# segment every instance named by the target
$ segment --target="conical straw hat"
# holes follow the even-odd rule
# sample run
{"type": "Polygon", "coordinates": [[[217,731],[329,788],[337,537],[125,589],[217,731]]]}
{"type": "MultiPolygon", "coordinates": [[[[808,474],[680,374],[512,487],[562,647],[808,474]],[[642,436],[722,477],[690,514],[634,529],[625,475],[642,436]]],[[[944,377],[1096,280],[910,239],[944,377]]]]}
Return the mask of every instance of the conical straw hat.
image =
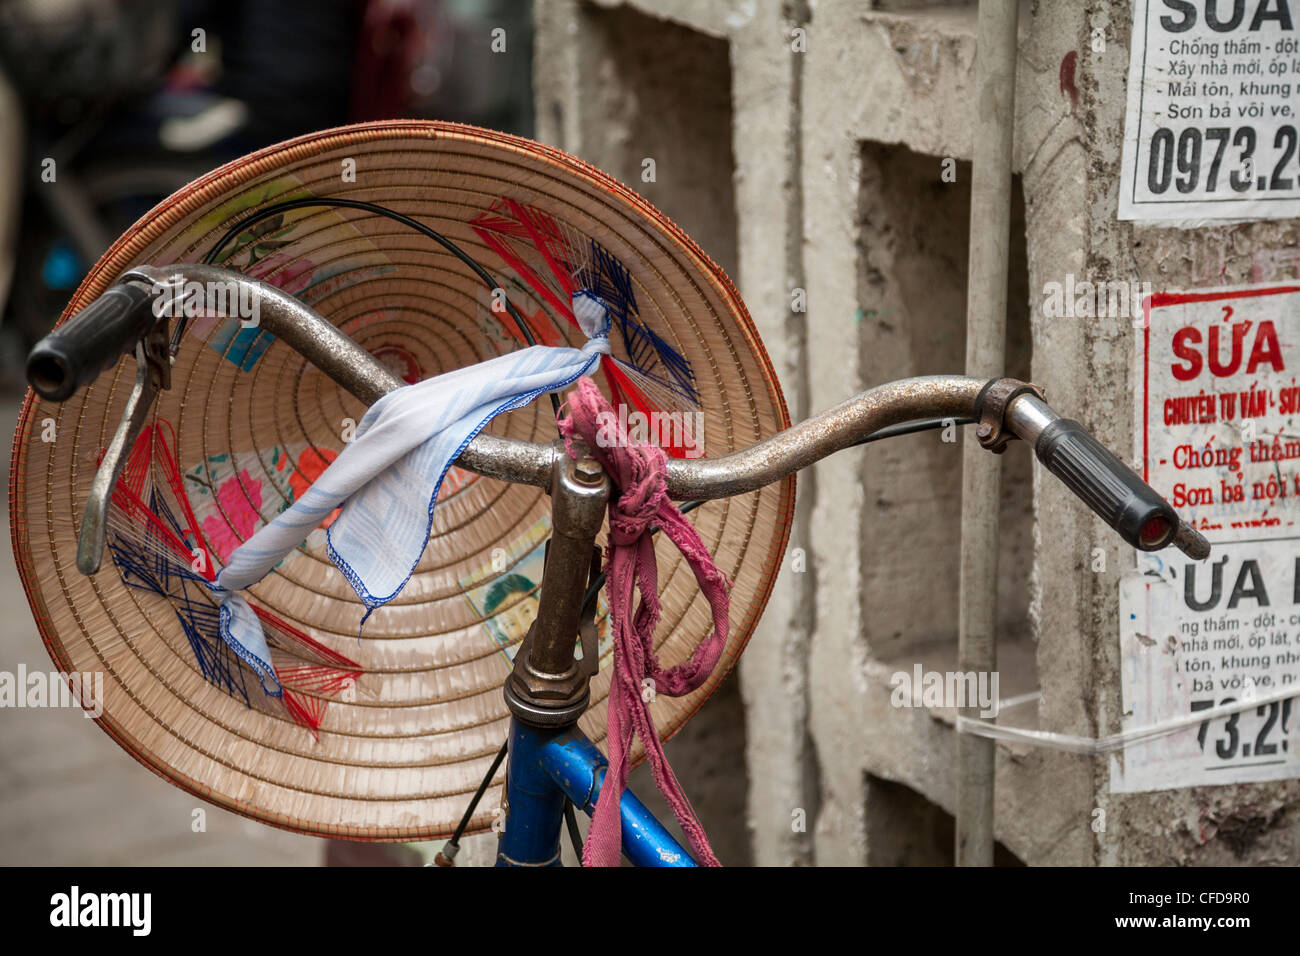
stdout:
{"type": "MultiPolygon", "coordinates": [[[[253,691],[240,696],[204,677],[172,599],[123,582],[123,569],[107,555],[98,574],[85,578],[75,567],[77,531],[98,458],[118,425],[135,370],[126,359],[62,406],[27,394],[14,440],[10,506],[16,560],[40,631],[59,670],[104,673],[102,727],[139,761],[189,792],[255,819],[307,833],[375,840],[431,839],[449,835],[502,743],[509,723],[501,688],[533,607],[549,520],[549,498],[539,490],[453,471],[443,488],[428,548],[404,592],[359,628],[365,609],[314,537],[250,591],[250,599],[363,671],[353,690],[321,692],[316,733],[253,691]]],[[[713,458],[769,436],[790,423],[778,383],[746,309],[728,278],[679,228],[625,186],[569,155],[527,140],[459,125],[398,120],[310,134],[234,161],[186,187],[152,210],[109,250],[83,283],[66,314],[81,309],[133,265],[197,262],[235,225],[271,203],[306,197],[340,197],[382,204],[442,232],[487,268],[545,342],[581,344],[583,338],[546,293],[560,270],[581,268],[583,255],[612,256],[625,269],[630,321],[610,339],[626,380],[654,408],[701,414],[704,454],[713,458]],[[538,230],[551,230],[553,245],[533,241],[538,230]]],[[[192,320],[174,367],[172,387],[155,402],[155,424],[175,430],[175,465],[208,547],[219,560],[310,483],[366,409],[284,344],[232,320],[192,320]]],[[[292,291],[411,382],[481,361],[516,346],[485,284],[443,248],[390,220],[355,208],[296,208],[237,235],[217,261],[292,291]]],[[[691,515],[721,569],[733,579],[731,635],[721,665],[707,684],[686,699],[657,698],[651,711],[664,738],[678,731],[734,665],[764,607],[787,542],[795,485],[790,479],[761,491],[704,505],[691,515]]],[[[658,544],[663,616],[656,640],[665,666],[685,660],[710,628],[710,616],[688,566],[669,542],[658,544]]],[[[496,420],[491,431],[539,442],[556,438],[552,407],[545,399],[496,420]]],[[[581,727],[598,743],[604,740],[610,667],[604,659],[581,727]]],[[[500,799],[491,791],[470,826],[485,829],[500,799]]]]}

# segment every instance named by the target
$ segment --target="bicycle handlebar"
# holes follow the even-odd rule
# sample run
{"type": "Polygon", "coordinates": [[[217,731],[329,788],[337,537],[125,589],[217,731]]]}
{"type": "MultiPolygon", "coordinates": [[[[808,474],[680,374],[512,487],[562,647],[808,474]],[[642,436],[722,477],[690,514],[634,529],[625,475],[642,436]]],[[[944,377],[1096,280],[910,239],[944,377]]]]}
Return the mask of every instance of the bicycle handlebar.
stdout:
{"type": "Polygon", "coordinates": [[[122,282],[107,291],[40,341],[29,354],[26,365],[26,375],[33,388],[45,398],[56,401],[66,400],[133,349],[138,341],[153,328],[157,320],[152,311],[150,289],[135,282],[122,282]]]}
{"type": "Polygon", "coordinates": [[[1007,426],[1021,439],[1032,445],[1039,461],[1127,542],[1138,550],[1155,551],[1172,544],[1197,559],[1208,556],[1209,544],[1201,535],[1180,519],[1171,505],[1116,456],[1102,445],[1077,421],[1061,418],[1043,400],[1027,392],[1014,399],[1007,408],[1007,426]]]}
{"type": "MultiPolygon", "coordinates": [[[[278,337],[367,405],[404,384],[365,350],[298,299],[270,285],[215,266],[185,264],[165,267],[139,266],[124,274],[123,281],[39,342],[28,362],[29,381],[38,394],[55,401],[63,400],[122,355],[126,330],[143,335],[141,312],[153,323],[153,309],[144,309],[132,293],[130,309],[120,302],[119,290],[147,282],[156,288],[177,288],[177,282],[239,283],[257,297],[261,328],[278,337]]],[[[884,428],[927,417],[979,418],[987,381],[963,376],[934,376],[901,380],[874,388],[751,446],[717,458],[668,460],[667,489],[676,500],[711,500],[749,492],[782,479],[884,428]]],[[[1033,446],[1038,459],[1125,540],[1140,550],[1157,550],[1173,543],[1195,559],[1209,555],[1209,543],[1179,517],[1160,495],[1092,437],[1079,423],[1059,418],[1038,396],[1026,393],[1007,402],[1003,427],[1033,446]]],[[[549,489],[559,447],[480,433],[465,448],[456,463],[478,474],[549,489]]]]}

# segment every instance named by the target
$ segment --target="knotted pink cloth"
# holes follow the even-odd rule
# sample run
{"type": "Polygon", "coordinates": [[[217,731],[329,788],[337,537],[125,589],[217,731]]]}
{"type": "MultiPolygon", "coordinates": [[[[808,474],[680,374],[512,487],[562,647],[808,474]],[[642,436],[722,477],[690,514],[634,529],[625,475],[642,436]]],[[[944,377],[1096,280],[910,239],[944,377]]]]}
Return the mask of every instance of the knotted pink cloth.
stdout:
{"type": "Polygon", "coordinates": [[[608,767],[583,852],[584,866],[619,866],[621,857],[621,796],[626,784],[633,733],[643,741],[655,782],[674,812],[700,864],[719,867],[704,830],[668,762],[649,712],[649,702],[658,694],[680,697],[700,687],[713,671],[724,648],[729,628],[729,580],[715,565],[700,536],[666,495],[666,455],[658,446],[630,442],[618,423],[618,416],[590,378],[583,377],[567,398],[568,417],[559,421],[569,455],[576,457],[572,439],[582,439],[605,469],[615,487],[609,506],[610,533],[606,561],[610,616],[614,630],[613,677],[608,707],[608,767]],[[686,662],[665,670],[654,653],[654,635],[660,616],[652,525],[657,525],[685,556],[712,610],[714,629],[686,662]],[[636,589],[640,591],[640,603],[633,609],[636,589]]]}

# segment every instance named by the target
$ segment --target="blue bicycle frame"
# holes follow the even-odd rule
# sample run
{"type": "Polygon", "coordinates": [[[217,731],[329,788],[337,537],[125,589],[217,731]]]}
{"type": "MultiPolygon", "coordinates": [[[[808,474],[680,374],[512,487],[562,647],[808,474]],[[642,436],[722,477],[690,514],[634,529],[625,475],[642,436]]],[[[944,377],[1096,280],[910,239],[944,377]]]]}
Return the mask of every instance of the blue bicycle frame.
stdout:
{"type": "MultiPolygon", "coordinates": [[[[543,730],[511,720],[506,786],[505,825],[498,842],[497,866],[560,866],[560,842],[565,798],[590,815],[594,810],[608,763],[591,741],[577,728],[543,730]]],[[[691,867],[697,864],[638,798],[626,790],[621,797],[622,851],[635,866],[691,867]]]]}

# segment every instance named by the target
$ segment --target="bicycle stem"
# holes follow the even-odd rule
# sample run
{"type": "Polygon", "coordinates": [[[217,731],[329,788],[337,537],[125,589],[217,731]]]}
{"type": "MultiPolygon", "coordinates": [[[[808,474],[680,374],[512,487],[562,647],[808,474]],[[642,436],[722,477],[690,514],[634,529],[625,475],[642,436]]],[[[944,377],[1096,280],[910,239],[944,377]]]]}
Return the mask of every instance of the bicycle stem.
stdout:
{"type": "Polygon", "coordinates": [[[588,454],[581,444],[575,442],[576,460],[562,454],[556,460],[551,490],[552,526],[546,552],[537,615],[515,656],[512,672],[503,689],[507,706],[518,721],[535,728],[565,728],[574,725],[588,707],[590,678],[594,675],[598,654],[594,617],[585,606],[585,591],[601,567],[595,540],[602,527],[611,490],[610,481],[599,462],[588,454]],[[581,635],[584,654],[580,665],[574,654],[575,640],[581,635]]]}

